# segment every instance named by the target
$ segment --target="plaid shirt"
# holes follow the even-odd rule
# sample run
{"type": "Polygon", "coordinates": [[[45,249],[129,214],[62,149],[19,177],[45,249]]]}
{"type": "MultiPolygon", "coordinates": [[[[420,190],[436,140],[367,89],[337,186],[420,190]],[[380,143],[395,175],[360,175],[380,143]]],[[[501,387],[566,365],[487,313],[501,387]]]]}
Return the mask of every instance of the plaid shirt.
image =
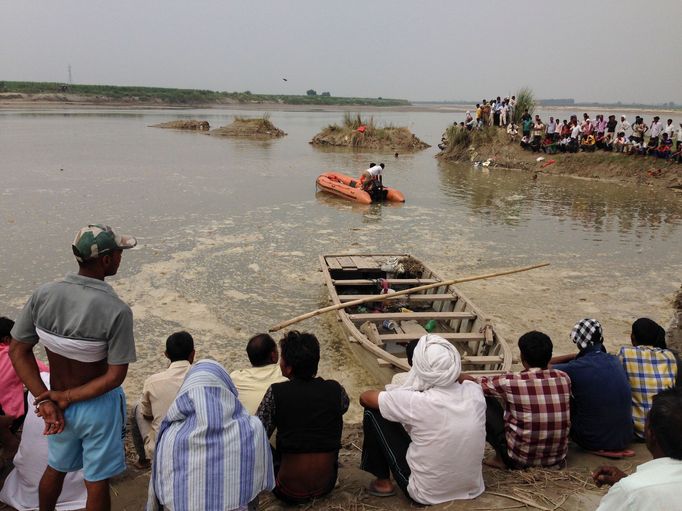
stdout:
{"type": "Polygon", "coordinates": [[[652,404],[652,398],[662,390],[675,386],[677,374],[677,361],[674,354],[670,350],[657,348],[649,346],[622,347],[617,356],[622,362],[631,386],[632,396],[634,431],[638,437],[644,438],[644,429],[646,418],[652,404]]]}
{"type": "Polygon", "coordinates": [[[533,368],[519,373],[510,373],[489,377],[482,377],[478,380],[485,394],[500,397],[504,400],[505,408],[504,416],[508,451],[510,458],[522,466],[553,466],[563,461],[566,457],[570,424],[570,404],[571,382],[567,374],[559,370],[533,368]]]}

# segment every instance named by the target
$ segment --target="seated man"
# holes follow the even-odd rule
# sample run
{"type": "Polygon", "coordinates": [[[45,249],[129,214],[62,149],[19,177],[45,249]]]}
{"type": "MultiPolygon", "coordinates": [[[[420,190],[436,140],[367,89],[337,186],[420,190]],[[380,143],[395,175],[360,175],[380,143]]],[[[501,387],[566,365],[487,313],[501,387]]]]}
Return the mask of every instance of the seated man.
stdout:
{"type": "Polygon", "coordinates": [[[596,141],[594,135],[590,134],[591,135],[587,135],[581,140],[580,145],[581,150],[588,152],[594,152],[596,144],[596,141]]]}
{"type": "MultiPolygon", "coordinates": [[[[17,453],[13,460],[14,468],[8,475],[0,492],[0,501],[18,510],[32,509],[39,509],[39,483],[48,463],[48,437],[43,434],[45,423],[39,416],[32,412],[27,414],[22,428],[21,439],[17,453]]],[[[78,471],[66,474],[60,494],[55,507],[60,510],[85,508],[87,495],[82,469],[78,471]]],[[[49,389],[49,369],[41,368],[40,376],[45,386],[49,389]]],[[[29,392],[27,401],[32,404],[35,398],[29,392]]]]}
{"type": "Polygon", "coordinates": [[[676,387],[662,391],[654,397],[652,407],[647,417],[645,435],[647,447],[654,459],[639,465],[634,473],[629,476],[614,466],[600,466],[592,475],[598,487],[606,484],[613,485],[607,494],[602,498],[598,511],[645,510],[668,510],[681,509],[680,500],[682,484],[682,388],[676,387]]]}
{"type": "Polygon", "coordinates": [[[516,125],[512,122],[507,125],[507,129],[506,130],[509,140],[510,144],[511,143],[515,142],[518,137],[518,129],[516,125]]]}
{"type": "MultiPolygon", "coordinates": [[[[418,339],[412,339],[405,347],[406,358],[409,366],[411,367],[413,363],[413,356],[415,348],[418,342],[418,339]]],[[[402,385],[406,380],[410,372],[399,372],[394,374],[391,381],[391,385],[402,385]]]]}
{"type": "Polygon", "coordinates": [[[579,353],[554,357],[551,361],[551,368],[565,372],[570,377],[572,393],[571,406],[571,424],[570,437],[581,447],[589,451],[595,451],[599,454],[610,455],[613,451],[620,452],[624,451],[633,439],[632,406],[630,385],[623,367],[618,358],[607,353],[603,345],[602,325],[595,319],[583,319],[577,323],[571,331],[570,338],[578,347],[579,353]]]}
{"type": "Polygon", "coordinates": [[[254,336],[248,341],[246,351],[252,367],[234,371],[231,375],[232,380],[239,393],[238,398],[250,415],[255,415],[265,393],[272,384],[286,381],[279,366],[279,356],[276,343],[270,335],[263,333],[254,336]]]}
{"type": "Polygon", "coordinates": [[[388,497],[396,492],[390,478],[391,472],[399,488],[413,500],[421,504],[436,504],[456,499],[472,499],[483,493],[482,462],[485,445],[485,401],[480,386],[470,381],[458,382],[462,364],[459,353],[451,343],[433,333],[420,338],[414,350],[412,367],[405,382],[399,386],[388,386],[386,391],[369,390],[360,395],[360,404],[365,408],[363,424],[364,437],[361,468],[377,477],[369,486],[369,494],[388,497]]]}
{"type": "Polygon", "coordinates": [[[190,334],[184,331],[171,334],[166,341],[166,349],[164,355],[171,361],[168,368],[147,378],[143,386],[142,396],[139,402],[134,407],[132,426],[132,435],[137,453],[139,458],[138,467],[149,466],[149,460],[153,458],[159,427],[175,397],[194,359],[195,354],[193,338],[190,334]]]}
{"type": "Polygon", "coordinates": [[[613,146],[613,150],[616,152],[626,152],[625,149],[627,144],[627,140],[623,132],[619,132],[614,142],[613,146]]]}
{"type": "MultiPolygon", "coordinates": [[[[486,464],[498,468],[524,468],[532,466],[563,466],[567,452],[570,423],[570,406],[571,384],[567,374],[559,370],[546,368],[552,356],[552,340],[545,334],[534,330],[521,336],[518,342],[522,364],[525,369],[519,373],[509,373],[487,377],[480,377],[478,381],[486,397],[487,406],[486,423],[486,439],[496,451],[495,459],[486,460],[486,464]],[[504,404],[504,411],[500,404],[496,398],[501,398],[504,404]]],[[[461,378],[473,378],[462,374],[461,378]]]]}
{"type": "Polygon", "coordinates": [[[267,391],[256,413],[262,422],[269,438],[277,428],[275,460],[276,485],[272,493],[280,499],[289,504],[303,503],[330,493],[336,484],[338,469],[338,453],[340,448],[343,425],[342,417],[349,407],[349,400],[344,388],[337,382],[316,377],[320,355],[319,342],[313,334],[290,331],[280,341],[280,365],[282,373],[289,381],[272,384],[267,391]]]}
{"type": "MultiPolygon", "coordinates": [[[[23,384],[16,372],[9,357],[9,350],[11,338],[11,331],[14,325],[14,321],[5,317],[0,317],[0,444],[3,449],[3,454],[7,460],[11,459],[19,445],[19,441],[15,434],[22,424],[26,415],[26,399],[23,384]]],[[[47,366],[41,362],[36,360],[40,371],[50,372],[47,366]]]]}
{"type": "Polygon", "coordinates": [[[639,318],[632,324],[631,339],[632,346],[620,348],[618,356],[622,363],[625,370],[631,386],[634,428],[635,435],[641,439],[645,439],[645,420],[652,404],[652,398],[664,389],[674,386],[678,377],[678,362],[674,353],[667,349],[665,338],[665,330],[650,318],[639,318]]]}
{"type": "Polygon", "coordinates": [[[657,157],[667,159],[671,155],[672,141],[673,140],[669,139],[667,134],[663,133],[660,145],[655,149],[655,154],[657,157]]]}

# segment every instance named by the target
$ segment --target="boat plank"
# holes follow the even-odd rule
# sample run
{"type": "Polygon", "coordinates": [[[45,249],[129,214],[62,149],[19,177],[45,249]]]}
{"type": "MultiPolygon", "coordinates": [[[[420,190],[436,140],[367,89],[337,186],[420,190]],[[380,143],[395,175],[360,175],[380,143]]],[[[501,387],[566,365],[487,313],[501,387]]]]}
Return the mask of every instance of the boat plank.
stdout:
{"type": "MultiPolygon", "coordinates": [[[[480,341],[484,339],[484,334],[480,333],[463,333],[441,332],[431,332],[447,340],[455,342],[463,342],[480,341]]],[[[418,339],[420,336],[415,337],[413,333],[407,333],[403,334],[380,334],[380,338],[384,342],[390,341],[395,342],[409,341],[414,339],[418,339]]]]}
{"type": "Polygon", "coordinates": [[[466,355],[462,357],[462,364],[478,364],[482,365],[493,364],[498,364],[503,362],[503,357],[499,356],[466,356],[466,355]]]}
{"type": "MultiPolygon", "coordinates": [[[[335,286],[366,285],[371,285],[375,284],[375,280],[369,279],[333,279],[332,282],[335,286]]],[[[432,284],[440,281],[439,280],[431,279],[390,279],[386,279],[389,284],[394,284],[398,285],[402,284],[406,285],[419,284],[432,284]]]]}
{"type": "Polygon", "coordinates": [[[326,259],[326,263],[330,269],[338,270],[342,269],[342,267],[339,263],[336,257],[327,257],[326,259]]]}
{"type": "Polygon", "coordinates": [[[357,268],[351,257],[347,256],[343,256],[345,257],[337,257],[337,260],[343,269],[355,269],[357,268]]]}
{"type": "MultiPolygon", "coordinates": [[[[433,294],[429,295],[425,294],[415,294],[411,295],[403,295],[395,298],[412,301],[426,302],[444,300],[455,300],[455,296],[452,294],[433,294]]],[[[365,299],[377,295],[364,294],[359,295],[338,295],[341,302],[345,302],[360,299],[365,299]]]]}
{"type": "Polygon", "coordinates": [[[349,314],[348,317],[352,320],[371,320],[373,321],[391,319],[472,319],[476,317],[475,314],[464,312],[447,312],[443,313],[439,312],[394,312],[392,313],[369,313],[349,314]]]}

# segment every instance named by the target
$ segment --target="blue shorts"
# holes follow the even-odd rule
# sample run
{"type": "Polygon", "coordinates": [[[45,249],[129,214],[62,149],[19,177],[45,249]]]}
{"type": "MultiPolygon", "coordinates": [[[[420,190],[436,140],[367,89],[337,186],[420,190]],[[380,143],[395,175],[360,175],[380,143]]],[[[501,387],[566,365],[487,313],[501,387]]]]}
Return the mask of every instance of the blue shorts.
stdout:
{"type": "Polygon", "coordinates": [[[62,433],[48,436],[48,465],[59,472],[71,472],[83,469],[85,480],[91,482],[105,480],[125,470],[125,456],[123,439],[125,434],[126,402],[122,389],[118,387],[98,397],[70,405],[64,412],[65,428],[62,433]]]}

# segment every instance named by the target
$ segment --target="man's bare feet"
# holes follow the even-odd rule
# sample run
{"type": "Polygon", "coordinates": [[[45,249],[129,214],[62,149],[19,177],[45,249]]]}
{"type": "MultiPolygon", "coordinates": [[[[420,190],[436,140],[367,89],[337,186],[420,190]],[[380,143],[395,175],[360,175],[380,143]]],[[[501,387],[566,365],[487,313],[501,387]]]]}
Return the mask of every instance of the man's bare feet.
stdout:
{"type": "Polygon", "coordinates": [[[503,461],[499,456],[500,455],[495,454],[495,455],[490,457],[483,460],[483,464],[490,467],[503,470],[507,470],[507,467],[503,461]]]}

